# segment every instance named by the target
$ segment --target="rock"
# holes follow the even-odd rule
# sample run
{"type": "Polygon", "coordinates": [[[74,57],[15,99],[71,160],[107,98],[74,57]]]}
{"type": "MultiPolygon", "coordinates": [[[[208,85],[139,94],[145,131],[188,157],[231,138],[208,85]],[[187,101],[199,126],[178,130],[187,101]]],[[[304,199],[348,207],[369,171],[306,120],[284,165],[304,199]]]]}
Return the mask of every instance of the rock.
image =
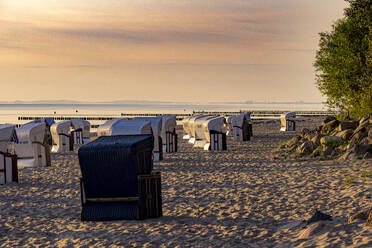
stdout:
{"type": "Polygon", "coordinates": [[[349,140],[352,136],[354,131],[350,129],[345,129],[347,130],[344,130],[338,133],[336,136],[339,137],[344,140],[349,140]]]}
{"type": "Polygon", "coordinates": [[[371,159],[372,157],[372,153],[370,152],[368,152],[364,154],[363,159],[371,159]]]}
{"type": "Polygon", "coordinates": [[[325,136],[320,139],[320,143],[323,145],[335,147],[339,145],[338,144],[342,142],[342,138],[341,138],[337,136],[325,136]]]}
{"type": "Polygon", "coordinates": [[[353,150],[357,145],[353,143],[349,143],[347,146],[347,150],[353,150]]]}
{"type": "Polygon", "coordinates": [[[327,146],[323,146],[323,150],[322,148],[323,154],[325,156],[330,156],[334,154],[335,152],[335,150],[331,147],[327,146]]]}
{"type": "Polygon", "coordinates": [[[315,131],[316,134],[321,134],[322,128],[322,126],[320,126],[316,128],[315,131]]]}
{"type": "Polygon", "coordinates": [[[334,116],[328,116],[323,120],[322,125],[323,126],[327,123],[336,119],[334,116]]]}
{"type": "Polygon", "coordinates": [[[328,136],[336,136],[338,134],[338,130],[336,129],[335,129],[331,131],[328,136]]]}
{"type": "Polygon", "coordinates": [[[366,222],[366,226],[368,226],[372,227],[372,212],[371,210],[368,218],[366,222]]]}
{"type": "Polygon", "coordinates": [[[324,135],[316,135],[310,140],[312,141],[314,145],[320,145],[321,144],[320,141],[323,136],[324,135]]]}
{"type": "Polygon", "coordinates": [[[339,124],[339,121],[337,120],[333,120],[329,122],[328,122],[323,125],[322,132],[323,134],[327,134],[334,130],[339,124]]]}
{"type": "Polygon", "coordinates": [[[371,128],[368,133],[368,137],[372,139],[372,128],[371,128]]]}
{"type": "Polygon", "coordinates": [[[372,144],[372,138],[366,137],[362,139],[359,143],[360,144],[364,144],[364,145],[368,144],[372,144]]]}
{"type": "Polygon", "coordinates": [[[306,135],[311,133],[311,131],[307,128],[302,128],[301,131],[301,137],[305,138],[306,135]]]}
{"type": "Polygon", "coordinates": [[[308,224],[319,221],[323,220],[327,220],[331,221],[332,220],[332,216],[331,216],[327,214],[323,213],[320,211],[316,209],[314,213],[311,218],[306,221],[307,225],[308,224]]]}
{"type": "Polygon", "coordinates": [[[304,139],[306,139],[306,141],[311,141],[314,136],[316,136],[316,134],[315,134],[311,132],[307,134],[306,133],[304,139]]]}
{"type": "Polygon", "coordinates": [[[350,150],[348,150],[338,159],[343,160],[354,160],[358,158],[357,155],[350,150]]]}
{"type": "Polygon", "coordinates": [[[342,121],[341,121],[338,127],[339,132],[340,131],[343,131],[349,129],[355,130],[358,126],[359,124],[358,122],[353,120],[346,119],[342,121]]]}
{"type": "Polygon", "coordinates": [[[301,140],[301,136],[298,136],[294,137],[287,142],[287,147],[291,147],[297,143],[301,140]]]}
{"type": "Polygon", "coordinates": [[[322,153],[322,148],[323,147],[319,146],[312,152],[312,156],[315,157],[317,157],[321,155],[322,153]]]}
{"type": "Polygon", "coordinates": [[[361,132],[368,132],[370,124],[368,123],[370,122],[365,122],[361,124],[355,129],[354,134],[361,132]]]}
{"type": "Polygon", "coordinates": [[[298,147],[296,151],[301,155],[307,155],[312,153],[314,148],[313,142],[311,141],[306,141],[306,142],[302,144],[298,147]]]}
{"type": "Polygon", "coordinates": [[[372,211],[372,207],[364,209],[353,215],[349,217],[348,222],[349,224],[353,222],[353,221],[358,219],[361,220],[367,220],[369,216],[372,211]]]}
{"type": "Polygon", "coordinates": [[[369,121],[369,117],[367,116],[363,117],[362,117],[359,122],[359,126],[360,125],[364,123],[369,121]]]}
{"type": "Polygon", "coordinates": [[[367,130],[364,128],[362,128],[362,129],[358,131],[360,132],[354,132],[350,141],[351,144],[359,144],[360,141],[364,138],[368,136],[367,130]]]}
{"type": "Polygon", "coordinates": [[[318,233],[323,230],[324,227],[326,226],[325,223],[321,222],[316,222],[310,225],[304,230],[300,233],[299,238],[301,239],[305,239],[310,237],[317,233],[318,233]]]}
{"type": "Polygon", "coordinates": [[[367,145],[361,144],[363,145],[357,145],[353,148],[353,152],[354,151],[359,155],[363,155],[369,152],[370,153],[372,153],[372,144],[365,144],[367,145]]]}

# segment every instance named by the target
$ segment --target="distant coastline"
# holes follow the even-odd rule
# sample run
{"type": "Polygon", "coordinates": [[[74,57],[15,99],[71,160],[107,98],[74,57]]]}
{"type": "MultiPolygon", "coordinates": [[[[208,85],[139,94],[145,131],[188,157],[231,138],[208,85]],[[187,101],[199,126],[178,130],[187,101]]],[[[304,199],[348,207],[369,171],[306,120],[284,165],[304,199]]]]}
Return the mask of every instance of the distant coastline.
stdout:
{"type": "Polygon", "coordinates": [[[316,102],[294,101],[249,101],[233,102],[229,101],[223,102],[185,102],[163,101],[159,101],[137,100],[128,100],[110,101],[88,102],[83,101],[63,100],[50,100],[28,101],[23,101],[18,100],[14,101],[0,101],[0,105],[45,105],[49,104],[62,105],[116,105],[141,104],[141,105],[152,104],[157,104],[161,105],[164,104],[187,105],[237,105],[269,104],[325,104],[325,102],[316,102]]]}

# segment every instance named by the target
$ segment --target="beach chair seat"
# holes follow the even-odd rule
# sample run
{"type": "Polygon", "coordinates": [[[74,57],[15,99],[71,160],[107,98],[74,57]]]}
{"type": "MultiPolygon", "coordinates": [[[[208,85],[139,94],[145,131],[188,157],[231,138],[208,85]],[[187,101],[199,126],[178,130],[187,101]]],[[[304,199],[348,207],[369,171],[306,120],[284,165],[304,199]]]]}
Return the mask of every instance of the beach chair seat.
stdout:
{"type": "Polygon", "coordinates": [[[85,190],[83,182],[81,178],[81,196],[83,208],[82,207],[81,219],[84,221],[94,221],[117,220],[138,220],[158,217],[162,216],[161,180],[161,175],[159,172],[148,175],[137,175],[139,196],[131,197],[100,198],[87,198],[85,194],[85,190]]]}
{"type": "Polygon", "coordinates": [[[90,142],[90,124],[88,121],[76,118],[72,118],[74,119],[71,119],[71,126],[70,133],[71,131],[70,140],[70,146],[77,145],[81,145],[90,142]]]}
{"type": "Polygon", "coordinates": [[[218,131],[211,130],[210,133],[210,141],[209,145],[208,142],[204,148],[204,150],[208,150],[217,151],[227,150],[226,133],[216,132],[218,131]]]}
{"type": "Polygon", "coordinates": [[[177,152],[178,148],[178,137],[176,133],[176,132],[175,128],[172,132],[167,131],[166,134],[166,142],[164,147],[163,145],[163,150],[164,150],[168,153],[173,153],[177,152]]]}
{"type": "Polygon", "coordinates": [[[81,191],[82,207],[81,220],[86,221],[121,220],[143,219],[162,216],[161,181],[161,177],[160,173],[152,173],[153,165],[152,154],[154,143],[153,135],[118,135],[116,136],[102,136],[91,142],[79,148],[78,154],[82,177],[81,182],[81,191]]]}

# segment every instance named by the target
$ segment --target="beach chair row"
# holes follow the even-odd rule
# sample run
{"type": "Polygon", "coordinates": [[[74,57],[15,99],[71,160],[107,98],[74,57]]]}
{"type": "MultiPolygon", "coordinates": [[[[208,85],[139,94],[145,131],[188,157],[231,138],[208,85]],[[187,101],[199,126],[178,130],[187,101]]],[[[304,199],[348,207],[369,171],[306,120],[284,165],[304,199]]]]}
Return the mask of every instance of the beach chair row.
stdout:
{"type": "Polygon", "coordinates": [[[250,114],[242,114],[240,115],[225,117],[221,116],[199,115],[195,115],[184,118],[182,122],[184,134],[183,139],[188,140],[189,143],[193,144],[193,147],[199,147],[205,150],[227,150],[227,144],[226,135],[232,136],[234,141],[249,141],[251,136],[253,135],[252,130],[252,123],[250,118],[250,114]]]}
{"type": "MultiPolygon", "coordinates": [[[[48,118],[49,119],[37,120],[25,124],[18,128],[13,125],[4,124],[0,125],[0,184],[17,180],[10,178],[16,178],[17,170],[28,167],[45,167],[51,165],[50,152],[58,153],[63,152],[73,151],[75,145],[79,146],[90,142],[90,122],[79,119],[66,120],[54,124],[54,119],[48,118]],[[9,159],[15,157],[17,159],[9,159]]],[[[176,122],[175,116],[164,116],[152,118],[119,119],[109,120],[98,128],[98,136],[110,135],[143,134],[150,134],[154,136],[154,160],[158,161],[163,159],[163,150],[170,153],[177,151],[177,145],[176,122]]]]}

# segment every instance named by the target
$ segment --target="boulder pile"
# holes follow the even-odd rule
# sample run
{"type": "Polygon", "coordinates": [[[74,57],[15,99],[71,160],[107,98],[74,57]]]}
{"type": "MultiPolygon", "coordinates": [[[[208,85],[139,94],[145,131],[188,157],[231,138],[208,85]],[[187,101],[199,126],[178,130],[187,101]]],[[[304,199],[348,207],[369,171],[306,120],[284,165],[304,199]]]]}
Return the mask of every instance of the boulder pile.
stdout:
{"type": "Polygon", "coordinates": [[[288,153],[289,156],[296,157],[330,158],[351,159],[368,159],[372,158],[372,117],[366,117],[356,120],[347,118],[341,121],[338,120],[334,117],[327,117],[320,126],[312,130],[305,128],[302,129],[299,136],[294,137],[284,144],[280,146],[280,149],[288,153]]]}

